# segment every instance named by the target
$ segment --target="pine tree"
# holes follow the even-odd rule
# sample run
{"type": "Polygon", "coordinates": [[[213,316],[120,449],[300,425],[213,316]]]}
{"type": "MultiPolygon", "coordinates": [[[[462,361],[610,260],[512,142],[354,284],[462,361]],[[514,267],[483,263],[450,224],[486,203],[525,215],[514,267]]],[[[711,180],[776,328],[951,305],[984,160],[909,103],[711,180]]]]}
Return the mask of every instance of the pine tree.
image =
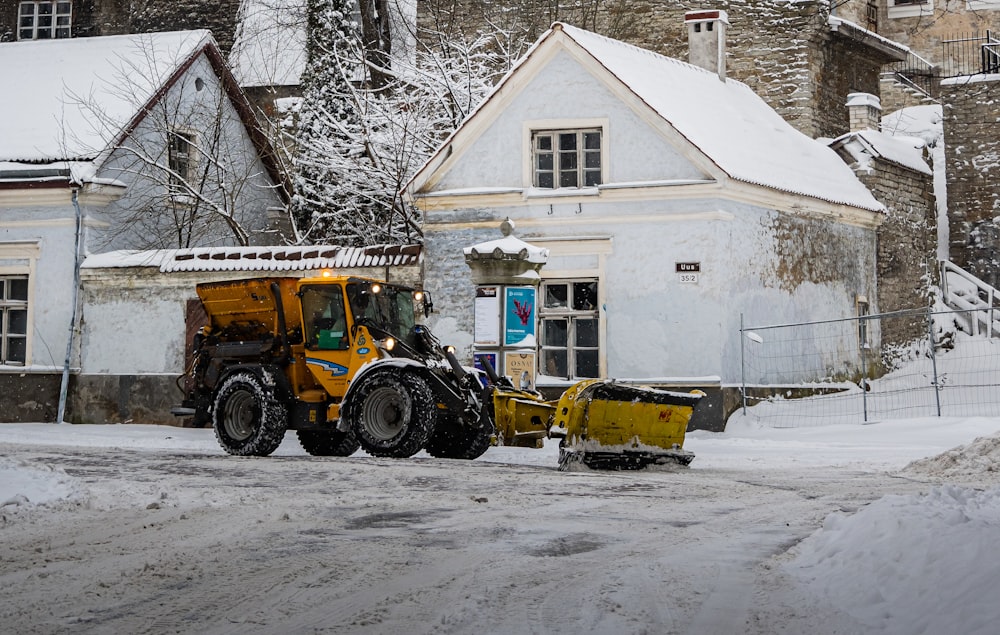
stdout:
{"type": "Polygon", "coordinates": [[[296,139],[298,150],[295,162],[295,217],[303,239],[308,242],[334,242],[344,245],[359,245],[386,242],[385,222],[386,212],[381,204],[351,187],[350,176],[343,169],[344,158],[362,150],[356,141],[364,123],[351,100],[353,75],[358,72],[358,66],[349,62],[356,59],[360,41],[358,27],[350,15],[354,0],[307,0],[307,63],[302,79],[304,93],[299,115],[296,139]]]}

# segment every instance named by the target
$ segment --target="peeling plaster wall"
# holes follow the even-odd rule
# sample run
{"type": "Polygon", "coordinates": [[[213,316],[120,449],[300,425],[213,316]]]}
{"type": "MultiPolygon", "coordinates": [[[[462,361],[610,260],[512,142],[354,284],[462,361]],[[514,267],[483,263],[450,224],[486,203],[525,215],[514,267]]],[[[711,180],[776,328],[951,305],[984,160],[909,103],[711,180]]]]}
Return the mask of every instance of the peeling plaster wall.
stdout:
{"type": "MultiPolygon", "coordinates": [[[[639,202],[626,205],[595,202],[581,206],[556,206],[550,219],[545,209],[462,210],[431,213],[425,228],[425,286],[434,294],[437,312],[429,322],[443,342],[455,344],[467,360],[472,345],[474,288],[461,249],[498,236],[499,221],[509,214],[518,224],[517,237],[530,243],[555,237],[610,238],[612,249],[600,278],[606,300],[600,317],[607,322],[607,366],[609,376],[623,378],[721,376],[724,384],[740,381],[739,330],[741,312],[747,324],[773,324],[854,316],[856,295],[875,296],[875,231],[828,221],[793,217],[768,210],[717,200],[639,202]],[[699,284],[680,283],[674,269],[677,262],[701,262],[699,284]],[[457,223],[486,217],[496,222],[482,228],[435,228],[435,221],[457,223]],[[662,220],[649,222],[648,215],[656,215],[662,220]]],[[[540,275],[566,267],[566,263],[551,259],[540,275]]]]}

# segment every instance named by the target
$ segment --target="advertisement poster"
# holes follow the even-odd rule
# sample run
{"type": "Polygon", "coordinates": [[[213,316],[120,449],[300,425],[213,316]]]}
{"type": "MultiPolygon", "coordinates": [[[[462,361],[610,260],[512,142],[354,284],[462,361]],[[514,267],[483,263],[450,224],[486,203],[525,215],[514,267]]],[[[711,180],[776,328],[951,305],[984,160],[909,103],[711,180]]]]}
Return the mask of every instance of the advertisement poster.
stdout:
{"type": "Polygon", "coordinates": [[[523,390],[534,390],[535,386],[535,354],[532,352],[509,352],[505,354],[505,375],[509,377],[516,388],[523,390]]]}
{"type": "Polygon", "coordinates": [[[500,322],[500,317],[498,287],[477,287],[474,308],[474,340],[476,345],[487,346],[495,346],[499,344],[500,322]]]}
{"type": "Polygon", "coordinates": [[[489,352],[477,351],[474,354],[474,367],[482,371],[486,372],[486,369],[484,359],[488,361],[495,373],[501,374],[498,365],[498,353],[494,351],[489,352]]]}
{"type": "Polygon", "coordinates": [[[535,347],[536,288],[532,287],[507,287],[505,295],[504,324],[504,346],[514,346],[535,347]]]}

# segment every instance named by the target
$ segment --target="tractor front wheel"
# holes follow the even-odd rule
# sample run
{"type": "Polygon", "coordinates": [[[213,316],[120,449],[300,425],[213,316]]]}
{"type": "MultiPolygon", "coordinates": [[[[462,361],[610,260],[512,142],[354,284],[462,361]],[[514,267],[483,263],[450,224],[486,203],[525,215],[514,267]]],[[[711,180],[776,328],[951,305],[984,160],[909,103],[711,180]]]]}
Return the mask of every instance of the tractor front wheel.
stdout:
{"type": "Polygon", "coordinates": [[[229,375],[221,384],[215,395],[212,411],[213,427],[219,443],[229,454],[243,456],[266,456],[271,454],[282,442],[288,423],[288,414],[286,406],[274,396],[273,386],[263,380],[261,376],[251,371],[236,371],[229,375]]]}
{"type": "Polygon", "coordinates": [[[492,444],[494,432],[494,427],[490,419],[484,416],[474,423],[468,423],[460,417],[453,415],[449,416],[440,416],[434,433],[429,440],[425,450],[434,457],[472,460],[482,455],[492,444]]]}
{"type": "Polygon", "coordinates": [[[402,458],[410,457],[422,449],[433,432],[436,424],[436,406],[432,392],[426,380],[417,374],[398,368],[385,368],[371,371],[360,378],[353,389],[346,411],[342,413],[362,448],[372,456],[402,458]]]}
{"type": "Polygon", "coordinates": [[[301,445],[311,456],[335,456],[346,457],[354,453],[360,445],[351,431],[344,432],[334,429],[332,430],[297,430],[297,436],[301,445]]]}

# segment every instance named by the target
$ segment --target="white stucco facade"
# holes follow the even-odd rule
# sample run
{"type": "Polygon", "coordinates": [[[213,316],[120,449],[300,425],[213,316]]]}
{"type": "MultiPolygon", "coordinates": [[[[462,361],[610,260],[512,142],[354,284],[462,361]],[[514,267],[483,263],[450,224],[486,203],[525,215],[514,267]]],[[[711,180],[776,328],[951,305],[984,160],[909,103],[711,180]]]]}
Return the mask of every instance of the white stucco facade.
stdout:
{"type": "MultiPolygon", "coordinates": [[[[678,119],[667,119],[651,106],[649,96],[610,73],[600,50],[581,48],[574,39],[579,30],[551,31],[416,177],[407,191],[424,214],[425,285],[434,295],[439,311],[431,322],[439,337],[470,355],[474,339],[473,300],[476,292],[461,249],[497,237],[501,220],[513,219],[519,239],[550,250],[548,261],[540,272],[543,285],[550,280],[598,280],[601,376],[634,379],[715,377],[729,385],[740,383],[740,322],[774,324],[856,316],[858,297],[875,297],[877,205],[848,171],[831,172],[831,180],[842,179],[862,204],[842,204],[824,185],[813,197],[796,191],[809,188],[789,173],[766,185],[741,180],[740,174],[752,174],[755,152],[763,163],[775,159],[775,148],[752,143],[738,134],[740,122],[727,121],[727,143],[715,143],[715,155],[692,143],[678,119]],[[544,189],[533,186],[532,131],[592,129],[601,130],[601,184],[597,187],[544,189]],[[732,156],[720,156],[718,148],[732,148],[732,156]],[[726,167],[741,164],[751,166],[743,172],[726,167]],[[680,274],[694,264],[697,276],[680,274]]],[[[691,67],[678,73],[677,84],[654,87],[659,100],[684,100],[688,111],[699,109],[698,74],[692,88],[681,81],[686,74],[707,73],[691,67]]],[[[776,145],[803,149],[803,181],[809,181],[812,141],[776,128],[776,145]]],[[[608,41],[608,55],[634,55],[645,65],[653,54],[608,41]]],[[[832,350],[859,346],[857,341],[828,342],[832,350]]],[[[759,120],[773,122],[770,108],[759,120]]],[[[649,83],[657,81],[651,65],[649,83]]],[[[786,155],[779,162],[795,165],[786,155]]]]}

